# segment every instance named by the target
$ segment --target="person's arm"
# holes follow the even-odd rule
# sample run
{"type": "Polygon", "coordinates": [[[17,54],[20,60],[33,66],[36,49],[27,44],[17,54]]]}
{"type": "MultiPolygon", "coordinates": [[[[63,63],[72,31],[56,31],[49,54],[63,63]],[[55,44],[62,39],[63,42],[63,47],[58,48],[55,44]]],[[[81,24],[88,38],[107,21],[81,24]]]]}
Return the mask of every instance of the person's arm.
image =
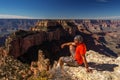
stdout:
{"type": "Polygon", "coordinates": [[[82,55],[83,61],[86,68],[87,72],[91,72],[92,70],[89,69],[87,61],[85,55],[82,55]]]}
{"type": "Polygon", "coordinates": [[[61,45],[61,48],[64,48],[66,46],[75,45],[75,43],[73,42],[67,42],[69,43],[65,43],[61,45]]]}

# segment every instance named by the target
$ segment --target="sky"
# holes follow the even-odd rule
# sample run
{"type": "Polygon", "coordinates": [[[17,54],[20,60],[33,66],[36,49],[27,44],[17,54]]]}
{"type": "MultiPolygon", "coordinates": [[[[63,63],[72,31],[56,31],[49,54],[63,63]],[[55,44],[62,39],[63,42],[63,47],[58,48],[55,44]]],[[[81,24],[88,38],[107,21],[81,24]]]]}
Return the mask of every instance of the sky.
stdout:
{"type": "Polygon", "coordinates": [[[100,19],[98,18],[107,19],[120,19],[120,0],[0,0],[0,18],[19,18],[40,19],[100,19]]]}

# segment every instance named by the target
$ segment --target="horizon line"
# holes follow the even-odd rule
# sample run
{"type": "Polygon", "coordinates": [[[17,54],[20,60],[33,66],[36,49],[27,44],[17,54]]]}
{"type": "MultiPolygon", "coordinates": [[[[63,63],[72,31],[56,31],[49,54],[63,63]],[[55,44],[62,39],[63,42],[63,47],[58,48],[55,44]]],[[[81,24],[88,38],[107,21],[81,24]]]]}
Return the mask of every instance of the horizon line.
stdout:
{"type": "Polygon", "coordinates": [[[62,17],[58,17],[54,18],[56,17],[52,18],[42,18],[44,17],[38,18],[26,16],[13,15],[5,14],[0,14],[0,19],[46,19],[44,20],[49,19],[53,20],[52,19],[54,20],[59,19],[57,20],[62,19],[73,19],[71,20],[76,19],[87,19],[91,20],[89,19],[94,20],[120,20],[120,16],[111,16],[99,17],[95,17],[91,18],[93,17],[85,18],[87,17],[82,18],[78,18],[72,17],[74,18],[70,17],[72,18],[62,17]]]}

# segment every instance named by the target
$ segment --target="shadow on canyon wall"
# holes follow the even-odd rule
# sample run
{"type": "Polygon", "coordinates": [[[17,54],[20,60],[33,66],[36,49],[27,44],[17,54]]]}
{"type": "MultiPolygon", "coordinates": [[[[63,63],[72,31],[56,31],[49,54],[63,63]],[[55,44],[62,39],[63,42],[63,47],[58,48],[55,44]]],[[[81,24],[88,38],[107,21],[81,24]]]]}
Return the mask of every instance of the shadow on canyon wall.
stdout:
{"type": "MultiPolygon", "coordinates": [[[[66,42],[73,41],[73,37],[70,36],[66,37],[61,37],[61,38],[60,40],[56,40],[48,41],[44,42],[40,45],[30,47],[26,52],[27,53],[25,53],[19,57],[17,58],[23,62],[28,63],[30,64],[32,60],[33,61],[37,61],[38,57],[38,50],[42,50],[44,52],[45,58],[51,59],[50,60],[51,64],[53,64],[55,60],[57,60],[62,56],[68,56],[70,55],[68,47],[63,48],[65,49],[61,49],[61,47],[60,47],[62,43],[66,42]]],[[[78,34],[83,36],[85,44],[87,45],[87,50],[93,50],[101,54],[111,57],[117,57],[117,54],[108,48],[103,44],[101,43],[100,45],[96,45],[94,41],[95,39],[91,36],[93,35],[83,33],[81,32],[76,32],[76,35],[78,35],[78,34]]],[[[100,38],[101,41],[105,43],[106,42],[104,38],[100,38]]]]}

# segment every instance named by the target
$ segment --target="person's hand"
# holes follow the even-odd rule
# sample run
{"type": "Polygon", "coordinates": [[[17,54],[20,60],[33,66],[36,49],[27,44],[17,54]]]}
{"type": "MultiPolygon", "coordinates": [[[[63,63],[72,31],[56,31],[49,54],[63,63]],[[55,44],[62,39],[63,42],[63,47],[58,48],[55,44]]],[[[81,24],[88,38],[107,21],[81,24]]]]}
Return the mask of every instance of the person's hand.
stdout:
{"type": "Polygon", "coordinates": [[[65,45],[63,44],[62,43],[61,48],[64,48],[65,45]]]}
{"type": "Polygon", "coordinates": [[[92,73],[92,69],[87,68],[86,71],[87,72],[88,72],[92,73]]]}

